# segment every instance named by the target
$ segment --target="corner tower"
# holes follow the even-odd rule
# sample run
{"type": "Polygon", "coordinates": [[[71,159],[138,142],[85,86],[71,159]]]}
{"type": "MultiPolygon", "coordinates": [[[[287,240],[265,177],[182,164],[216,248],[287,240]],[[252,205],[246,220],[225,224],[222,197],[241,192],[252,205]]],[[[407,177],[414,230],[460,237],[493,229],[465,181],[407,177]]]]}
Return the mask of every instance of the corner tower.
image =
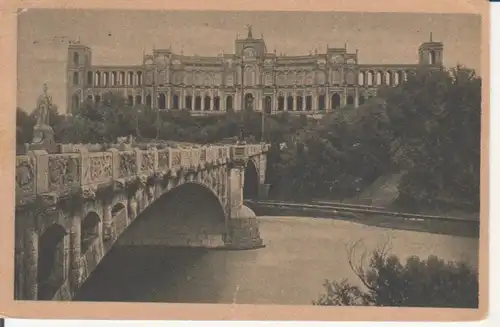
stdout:
{"type": "Polygon", "coordinates": [[[93,86],[93,74],[91,70],[92,60],[92,56],[91,49],[84,45],[79,44],[79,42],[71,43],[68,48],[67,67],[67,73],[66,77],[67,91],[66,98],[67,96],[66,113],[71,114],[74,110],[78,109],[84,98],[85,90],[93,86]]]}
{"type": "Polygon", "coordinates": [[[434,42],[432,38],[432,33],[431,31],[429,42],[425,42],[421,44],[418,50],[419,54],[419,64],[424,65],[439,66],[443,66],[443,44],[440,42],[434,42]]]}

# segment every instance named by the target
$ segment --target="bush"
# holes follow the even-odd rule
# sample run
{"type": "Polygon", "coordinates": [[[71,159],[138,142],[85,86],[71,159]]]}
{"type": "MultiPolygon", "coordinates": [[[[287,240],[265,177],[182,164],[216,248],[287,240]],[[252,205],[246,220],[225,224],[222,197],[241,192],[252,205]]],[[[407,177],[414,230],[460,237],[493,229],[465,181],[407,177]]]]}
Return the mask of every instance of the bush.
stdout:
{"type": "Polygon", "coordinates": [[[465,263],[447,262],[431,255],[427,260],[422,260],[415,256],[409,257],[403,265],[395,255],[388,255],[386,248],[378,249],[373,252],[367,270],[360,263],[357,267],[353,265],[353,247],[349,252],[349,263],[364,287],[353,286],[345,279],[340,282],[325,281],[324,286],[326,292],[317,301],[313,301],[313,305],[328,306],[348,306],[357,305],[380,306],[431,307],[478,308],[478,277],[477,272],[471,269],[465,263]]]}

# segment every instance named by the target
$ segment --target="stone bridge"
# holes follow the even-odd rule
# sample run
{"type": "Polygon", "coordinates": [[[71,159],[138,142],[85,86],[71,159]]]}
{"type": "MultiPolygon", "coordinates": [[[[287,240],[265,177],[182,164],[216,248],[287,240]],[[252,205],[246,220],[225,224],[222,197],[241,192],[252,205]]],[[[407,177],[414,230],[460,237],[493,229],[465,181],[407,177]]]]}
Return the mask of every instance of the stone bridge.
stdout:
{"type": "Polygon", "coordinates": [[[243,204],[243,196],[255,197],[266,193],[265,177],[267,144],[253,145],[213,146],[187,149],[148,149],[130,148],[124,151],[113,148],[102,152],[90,152],[83,150],[77,152],[49,154],[43,150],[34,150],[16,157],[15,268],[15,298],[19,300],[70,300],[114,244],[204,247],[230,249],[251,249],[263,246],[255,214],[243,204]]]}

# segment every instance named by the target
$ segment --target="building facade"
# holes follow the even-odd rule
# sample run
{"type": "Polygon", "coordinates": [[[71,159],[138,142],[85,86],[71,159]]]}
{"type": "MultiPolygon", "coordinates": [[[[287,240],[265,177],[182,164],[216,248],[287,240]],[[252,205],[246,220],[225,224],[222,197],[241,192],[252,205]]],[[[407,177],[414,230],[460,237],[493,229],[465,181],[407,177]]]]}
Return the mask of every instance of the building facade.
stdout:
{"type": "Polygon", "coordinates": [[[263,36],[255,39],[250,26],[246,38],[236,38],[234,54],[221,53],[214,57],[190,56],[174,53],[169,49],[153,49],[152,54],[144,54],[142,63],[129,66],[107,66],[93,65],[91,48],[81,44],[70,44],[68,50],[67,73],[67,111],[78,108],[85,98],[99,102],[104,93],[111,91],[123,93],[131,105],[143,104],[162,110],[189,110],[192,114],[201,115],[216,114],[244,109],[267,112],[271,114],[286,111],[294,113],[315,114],[332,110],[347,105],[357,107],[375,94],[380,85],[397,85],[406,79],[408,73],[422,66],[440,68],[443,64],[443,43],[432,41],[432,33],[429,41],[422,43],[418,49],[418,62],[413,64],[362,64],[358,62],[358,50],[349,53],[347,46],[340,48],[327,48],[326,53],[312,53],[300,56],[279,55],[268,51],[263,36]]]}

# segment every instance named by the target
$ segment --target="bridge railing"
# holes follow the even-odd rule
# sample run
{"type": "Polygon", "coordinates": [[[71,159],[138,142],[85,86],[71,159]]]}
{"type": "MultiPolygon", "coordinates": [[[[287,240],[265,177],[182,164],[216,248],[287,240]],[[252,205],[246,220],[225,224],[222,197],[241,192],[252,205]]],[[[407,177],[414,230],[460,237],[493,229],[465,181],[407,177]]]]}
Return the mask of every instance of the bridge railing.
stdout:
{"type": "Polygon", "coordinates": [[[188,169],[206,166],[208,164],[222,164],[229,161],[257,155],[268,150],[269,146],[265,144],[251,144],[249,145],[221,146],[207,146],[189,149],[169,148],[159,149],[153,148],[142,150],[138,148],[121,151],[113,148],[103,152],[90,152],[83,150],[79,152],[50,154],[42,150],[31,151],[24,155],[16,156],[16,198],[21,199],[38,194],[50,192],[60,192],[88,185],[103,184],[119,179],[125,179],[139,175],[151,175],[158,171],[166,172],[170,170],[188,169]]]}

